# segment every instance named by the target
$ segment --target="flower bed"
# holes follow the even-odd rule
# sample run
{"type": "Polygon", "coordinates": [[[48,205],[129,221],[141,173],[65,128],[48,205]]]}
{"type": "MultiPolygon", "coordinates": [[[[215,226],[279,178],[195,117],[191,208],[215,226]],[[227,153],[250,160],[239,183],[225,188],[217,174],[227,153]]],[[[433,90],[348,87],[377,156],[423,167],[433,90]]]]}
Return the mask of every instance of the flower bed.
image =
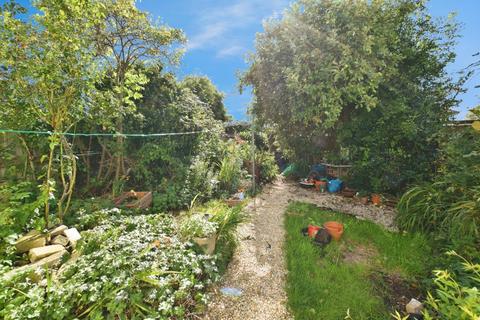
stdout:
{"type": "MultiPolygon", "coordinates": [[[[101,218],[98,226],[82,233],[83,239],[78,245],[78,258],[74,258],[64,264],[58,272],[43,275],[43,280],[37,283],[18,277],[9,281],[0,280],[0,318],[9,319],[19,319],[34,318],[46,319],[85,318],[89,319],[174,318],[192,318],[201,311],[206,302],[205,287],[217,279],[218,273],[214,258],[199,252],[191,242],[183,242],[177,235],[172,218],[164,215],[147,215],[125,216],[119,209],[94,213],[101,218]]],[[[82,219],[90,219],[87,214],[82,219]]]]}

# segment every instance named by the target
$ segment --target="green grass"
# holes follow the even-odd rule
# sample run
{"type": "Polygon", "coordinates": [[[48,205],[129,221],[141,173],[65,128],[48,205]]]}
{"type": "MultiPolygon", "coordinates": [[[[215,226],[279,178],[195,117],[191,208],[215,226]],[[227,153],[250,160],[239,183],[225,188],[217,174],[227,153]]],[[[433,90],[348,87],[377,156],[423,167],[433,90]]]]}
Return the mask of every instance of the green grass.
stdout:
{"type": "Polygon", "coordinates": [[[296,319],[312,319],[331,320],[344,319],[348,309],[353,320],[370,319],[389,319],[391,310],[384,303],[385,290],[381,290],[378,285],[374,285],[371,280],[371,275],[380,271],[399,275],[410,281],[428,275],[433,258],[427,239],[419,235],[392,233],[373,223],[360,220],[344,214],[323,211],[312,205],[300,203],[292,203],[288,209],[285,222],[287,232],[286,251],[288,271],[287,284],[288,304],[296,319]],[[343,223],[345,229],[342,239],[338,242],[333,241],[323,249],[318,248],[306,237],[301,234],[301,229],[310,224],[321,225],[330,219],[343,223]],[[370,253],[359,262],[344,262],[344,254],[355,251],[358,247],[368,248],[370,253]]]}

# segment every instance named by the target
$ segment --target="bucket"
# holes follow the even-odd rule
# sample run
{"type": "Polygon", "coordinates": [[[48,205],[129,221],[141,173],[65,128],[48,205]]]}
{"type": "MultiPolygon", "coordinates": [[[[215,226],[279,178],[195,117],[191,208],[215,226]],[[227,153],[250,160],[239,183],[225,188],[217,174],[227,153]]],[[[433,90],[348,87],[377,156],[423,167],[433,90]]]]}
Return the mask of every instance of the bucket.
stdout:
{"type": "Polygon", "coordinates": [[[308,235],[310,238],[314,238],[316,235],[316,233],[322,228],[319,226],[309,225],[308,228],[308,235]]]}
{"type": "Polygon", "coordinates": [[[342,225],[341,223],[334,221],[331,221],[324,223],[324,225],[323,225],[327,231],[332,237],[334,240],[338,241],[341,237],[343,233],[344,229],[343,223],[342,225]]]}

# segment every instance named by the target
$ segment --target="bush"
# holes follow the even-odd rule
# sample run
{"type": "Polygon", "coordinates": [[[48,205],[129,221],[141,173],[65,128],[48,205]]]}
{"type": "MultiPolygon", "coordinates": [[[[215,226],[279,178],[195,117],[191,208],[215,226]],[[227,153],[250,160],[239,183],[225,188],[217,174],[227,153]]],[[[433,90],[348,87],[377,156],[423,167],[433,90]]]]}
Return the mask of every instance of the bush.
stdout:
{"type": "Polygon", "coordinates": [[[185,203],[189,203],[195,196],[200,195],[202,199],[209,199],[213,196],[216,191],[217,186],[218,182],[218,178],[216,172],[211,164],[201,157],[195,157],[189,169],[186,181],[185,182],[185,187],[181,195],[185,203]]]}
{"type": "Polygon", "coordinates": [[[278,167],[276,163],[274,155],[272,153],[265,151],[261,151],[256,154],[256,160],[260,169],[260,183],[268,183],[274,180],[278,173],[278,167]]]}
{"type": "Polygon", "coordinates": [[[218,175],[219,185],[218,184],[220,193],[226,193],[227,196],[237,191],[240,185],[240,181],[242,177],[242,160],[235,151],[238,149],[234,146],[221,161],[218,175]]]}
{"type": "Polygon", "coordinates": [[[166,212],[170,210],[177,209],[185,207],[186,203],[182,197],[182,190],[184,189],[183,184],[177,183],[171,183],[163,190],[159,192],[154,192],[153,197],[153,212],[166,212]]]}
{"type": "Polygon", "coordinates": [[[429,233],[442,240],[444,244],[460,250],[464,254],[471,248],[478,247],[480,240],[480,172],[478,163],[480,163],[480,135],[471,129],[467,129],[466,131],[452,134],[448,142],[443,149],[443,163],[440,169],[440,173],[433,183],[413,187],[402,196],[398,204],[397,222],[400,228],[409,231],[417,231],[429,233]]]}
{"type": "Polygon", "coordinates": [[[468,281],[461,281],[458,275],[447,270],[434,270],[435,279],[434,277],[435,290],[433,294],[429,293],[427,300],[427,309],[424,314],[426,320],[430,320],[434,319],[441,320],[449,320],[453,319],[460,320],[470,320],[479,319],[480,315],[480,264],[473,263],[467,260],[456,253],[452,251],[446,254],[454,256],[461,260],[462,270],[464,273],[464,278],[468,281]]]}
{"type": "Polygon", "coordinates": [[[37,221],[40,217],[40,210],[43,206],[43,201],[39,197],[38,189],[31,182],[18,182],[20,183],[2,184],[0,186],[0,238],[3,238],[12,234],[22,232],[25,228],[42,227],[42,221],[37,221]]]}

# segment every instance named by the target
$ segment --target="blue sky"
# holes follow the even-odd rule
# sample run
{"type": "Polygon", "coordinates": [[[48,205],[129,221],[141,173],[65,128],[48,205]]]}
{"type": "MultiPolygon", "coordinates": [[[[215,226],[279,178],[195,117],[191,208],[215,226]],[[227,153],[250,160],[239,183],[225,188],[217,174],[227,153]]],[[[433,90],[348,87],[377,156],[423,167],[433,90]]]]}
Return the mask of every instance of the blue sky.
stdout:
{"type": "MultiPolygon", "coordinates": [[[[230,114],[236,119],[246,119],[246,110],[251,100],[249,92],[239,95],[237,88],[237,73],[247,68],[246,55],[254,50],[254,44],[255,34],[262,31],[262,21],[268,17],[280,15],[283,10],[289,6],[290,0],[178,0],[174,1],[154,0],[142,0],[137,3],[140,8],[149,12],[156,18],[173,27],[183,29],[189,40],[186,53],[180,66],[174,70],[180,79],[187,74],[207,75],[213,81],[226,96],[225,103],[230,114]]],[[[432,15],[438,17],[445,16],[452,12],[457,12],[457,20],[463,25],[460,31],[461,37],[456,48],[457,58],[455,63],[449,66],[449,71],[453,75],[476,60],[472,55],[480,50],[480,19],[478,15],[480,11],[480,0],[430,0],[428,7],[432,15]]],[[[468,92],[461,96],[462,102],[459,108],[458,118],[464,118],[466,111],[470,108],[480,103],[480,89],[474,89],[474,84],[480,84],[480,72],[466,84],[468,92]]],[[[28,5],[29,0],[20,0],[21,4],[28,5]]]]}
{"type": "MultiPolygon", "coordinates": [[[[262,31],[262,20],[273,15],[279,15],[288,6],[291,1],[285,0],[188,0],[165,1],[155,0],[144,0],[139,3],[140,8],[148,11],[172,27],[182,28],[190,41],[181,66],[177,71],[179,77],[190,74],[208,75],[226,96],[225,102],[230,114],[236,119],[245,119],[245,113],[252,96],[248,93],[240,95],[237,89],[237,72],[246,69],[247,65],[245,61],[246,53],[254,51],[254,44],[255,34],[262,31]]],[[[457,49],[457,61],[449,67],[449,71],[454,74],[474,61],[472,54],[480,50],[480,19],[478,15],[480,11],[480,0],[431,0],[428,6],[432,15],[440,17],[454,11],[458,12],[457,20],[462,23],[461,36],[457,49]]],[[[475,83],[480,84],[480,77],[478,74],[466,84],[470,91],[460,97],[464,100],[460,106],[458,118],[463,118],[468,109],[480,103],[480,89],[473,89],[475,83]]]]}

